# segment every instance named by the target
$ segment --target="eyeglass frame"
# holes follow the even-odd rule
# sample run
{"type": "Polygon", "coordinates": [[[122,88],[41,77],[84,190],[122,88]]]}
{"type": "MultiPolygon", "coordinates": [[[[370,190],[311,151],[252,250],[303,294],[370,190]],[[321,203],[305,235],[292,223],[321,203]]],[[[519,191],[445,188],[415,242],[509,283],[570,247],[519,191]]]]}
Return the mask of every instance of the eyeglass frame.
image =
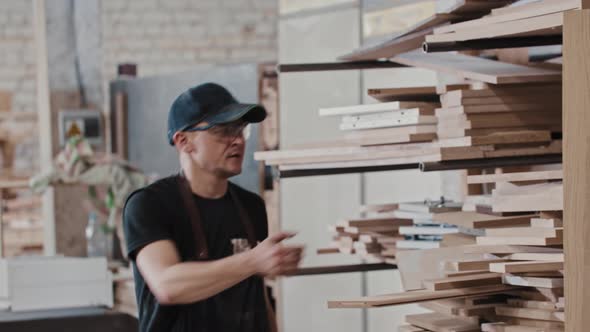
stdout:
{"type": "MultiPolygon", "coordinates": [[[[232,122],[227,123],[211,124],[210,124],[200,127],[197,126],[198,124],[192,127],[187,128],[182,131],[186,132],[199,132],[206,131],[213,128],[221,126],[228,126],[232,124],[232,122]]],[[[240,126],[242,126],[241,130],[236,132],[238,133],[234,135],[220,135],[221,137],[226,138],[230,138],[234,139],[239,136],[240,136],[240,134],[245,138],[243,139],[248,139],[250,133],[245,133],[246,128],[248,128],[250,124],[249,122],[245,121],[239,121],[241,122],[240,126]]]]}

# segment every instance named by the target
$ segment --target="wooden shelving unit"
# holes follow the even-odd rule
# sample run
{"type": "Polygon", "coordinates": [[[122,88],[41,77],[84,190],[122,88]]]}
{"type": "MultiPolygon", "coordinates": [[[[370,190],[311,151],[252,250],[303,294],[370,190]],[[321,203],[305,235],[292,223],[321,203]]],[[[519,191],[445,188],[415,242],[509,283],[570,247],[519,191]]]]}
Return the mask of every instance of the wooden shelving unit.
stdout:
{"type": "MultiPolygon", "coordinates": [[[[564,269],[565,304],[555,296],[555,304],[566,310],[546,319],[550,321],[565,322],[565,331],[584,331],[590,323],[587,313],[590,309],[590,293],[585,287],[590,279],[590,246],[586,240],[590,232],[590,227],[586,221],[590,214],[590,208],[586,202],[590,186],[586,171],[590,161],[590,133],[587,129],[590,124],[590,117],[587,110],[590,106],[590,64],[587,56],[590,52],[590,1],[556,1],[544,0],[512,11],[502,8],[495,9],[492,16],[433,29],[419,36],[415,34],[413,42],[424,37],[428,51],[472,50],[558,44],[563,41],[563,75],[542,69],[533,74],[523,72],[522,77],[516,78],[511,74],[520,69],[506,64],[507,77],[492,71],[483,73],[478,64],[473,64],[473,71],[462,71],[463,77],[493,84],[550,82],[562,82],[563,118],[563,158],[561,150],[543,154],[519,155],[515,154],[493,158],[450,158],[446,160],[436,153],[416,154],[410,157],[370,157],[367,152],[387,153],[387,148],[369,150],[361,148],[338,160],[331,161],[323,155],[324,160],[306,161],[291,161],[270,155],[259,155],[260,160],[269,160],[278,169],[277,176],[282,178],[420,168],[424,171],[512,167],[563,163],[563,171],[551,171],[541,174],[523,174],[524,179],[532,176],[534,181],[563,178],[564,211],[563,238],[564,253],[558,253],[560,262],[541,263],[544,259],[527,255],[522,248],[511,247],[510,241],[496,251],[515,252],[513,259],[521,256],[533,261],[539,258],[541,262],[523,264],[522,271],[535,271],[534,264],[543,265],[542,271],[564,269]],[[481,24],[492,24],[492,29],[484,29],[481,24]],[[472,30],[461,35],[460,28],[472,30]]],[[[444,298],[454,298],[477,294],[493,294],[520,289],[516,284],[491,286],[480,286],[468,278],[461,281],[470,286],[448,290],[445,296],[436,289],[424,291],[420,294],[415,292],[339,301],[330,301],[328,306],[357,308],[416,302],[444,298]]],[[[361,49],[343,57],[342,59],[371,61],[381,57],[395,57],[400,49],[395,49],[395,40],[404,37],[399,35],[380,45],[361,49]]],[[[423,66],[436,70],[442,70],[436,59],[446,59],[452,55],[418,56],[401,55],[396,61],[402,64],[423,66]]],[[[476,184],[486,181],[509,181],[500,176],[488,178],[474,176],[469,183],[476,184]]],[[[497,263],[492,272],[511,272],[514,267],[497,263]]],[[[486,331],[504,331],[502,325],[485,325],[486,331]]],[[[495,312],[510,314],[507,308],[495,312]]],[[[560,330],[557,324],[549,324],[553,329],[560,330]]],[[[465,61],[457,61],[460,67],[465,61]]],[[[407,31],[408,35],[416,31],[407,31]]],[[[328,67],[321,70],[332,70],[328,67]]]]}

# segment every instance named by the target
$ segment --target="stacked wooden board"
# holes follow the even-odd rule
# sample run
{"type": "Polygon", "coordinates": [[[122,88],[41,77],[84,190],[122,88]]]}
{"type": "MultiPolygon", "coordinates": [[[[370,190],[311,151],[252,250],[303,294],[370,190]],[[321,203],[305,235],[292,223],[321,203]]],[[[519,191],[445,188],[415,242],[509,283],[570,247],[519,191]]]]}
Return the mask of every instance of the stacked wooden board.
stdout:
{"type": "Polygon", "coordinates": [[[490,211],[494,213],[505,214],[512,214],[525,213],[529,211],[538,211],[541,206],[543,210],[554,211],[559,211],[563,210],[563,171],[559,169],[547,170],[476,175],[468,176],[466,182],[470,185],[484,185],[488,187],[487,190],[491,191],[491,195],[478,196],[472,197],[468,196],[467,199],[473,201],[480,201],[475,206],[475,210],[484,211],[490,211]]]}
{"type": "Polygon", "coordinates": [[[436,223],[432,220],[438,214],[445,212],[461,210],[461,203],[445,202],[444,198],[439,201],[430,201],[411,203],[400,203],[398,210],[393,212],[394,216],[401,218],[413,219],[414,226],[408,226],[400,227],[399,233],[404,236],[404,240],[398,241],[396,245],[398,249],[419,249],[440,248],[444,235],[455,234],[459,232],[458,228],[452,225],[436,223]]]}
{"type": "Polygon", "coordinates": [[[374,104],[320,109],[319,116],[341,116],[340,130],[347,132],[343,140],[351,145],[358,145],[365,146],[415,142],[424,142],[431,141],[436,138],[436,125],[437,121],[433,110],[441,105],[436,102],[418,101],[393,101],[374,104]]]}
{"type": "MultiPolygon", "coordinates": [[[[411,260],[420,274],[413,273],[404,279],[406,252],[398,252],[398,265],[407,289],[420,289],[402,293],[340,301],[330,301],[329,306],[333,308],[367,307],[413,303],[419,303],[433,313],[406,316],[406,321],[409,325],[402,327],[399,331],[564,331],[564,277],[562,191],[538,187],[558,183],[564,173],[560,170],[537,171],[478,175],[468,177],[468,184],[484,184],[493,183],[497,188],[509,185],[510,192],[503,189],[501,196],[508,195],[507,201],[512,203],[509,208],[498,208],[492,204],[488,213],[473,211],[446,212],[434,215],[433,221],[442,224],[457,225],[463,232],[473,234],[477,244],[457,246],[450,254],[441,252],[450,248],[415,251],[411,260]],[[425,257],[436,257],[440,257],[439,267],[423,266],[432,260],[425,257]],[[475,256],[452,258],[451,254],[459,252],[475,256]],[[418,275],[423,279],[417,287],[413,284],[418,275]]],[[[476,206],[480,211],[487,206],[476,206]]]]}
{"type": "Polygon", "coordinates": [[[458,233],[458,228],[453,225],[442,225],[432,220],[436,215],[445,212],[461,210],[461,204],[451,202],[427,201],[421,202],[396,203],[365,206],[360,213],[367,213],[369,217],[347,220],[329,227],[333,242],[331,247],[318,249],[318,254],[344,253],[349,254],[354,254],[377,261],[394,263],[396,252],[400,249],[413,249],[436,248],[440,246],[443,235],[458,233]]]}
{"type": "Polygon", "coordinates": [[[491,15],[481,18],[435,28],[433,34],[426,36],[426,43],[445,43],[478,39],[483,39],[503,37],[526,37],[535,36],[558,35],[562,33],[563,19],[563,12],[580,8],[580,1],[568,0],[542,0],[516,6],[492,9],[491,15]]]}
{"type": "Polygon", "coordinates": [[[329,230],[332,235],[333,242],[331,247],[327,248],[318,249],[318,254],[337,253],[354,254],[366,259],[381,262],[395,263],[396,246],[396,242],[404,239],[399,233],[399,228],[405,226],[409,226],[413,224],[412,220],[399,218],[392,215],[392,211],[397,208],[396,203],[382,208],[381,212],[374,213],[369,217],[346,220],[334,225],[329,226],[329,230]]]}
{"type": "Polygon", "coordinates": [[[420,48],[425,40],[425,36],[431,34],[436,27],[480,17],[489,13],[492,9],[502,7],[515,1],[511,0],[459,0],[457,1],[445,1],[437,5],[437,12],[430,17],[416,23],[405,30],[396,32],[392,35],[376,40],[371,41],[360,48],[340,57],[341,60],[354,61],[385,58],[389,58],[397,54],[420,48]]]}
{"type": "Polygon", "coordinates": [[[481,157],[522,156],[549,153],[560,154],[562,145],[560,140],[552,140],[553,135],[559,137],[561,133],[561,84],[538,84],[534,85],[489,86],[483,89],[459,89],[441,94],[441,107],[435,111],[438,119],[438,137],[442,147],[458,147],[452,151],[447,148],[447,153],[474,154],[481,157]]]}

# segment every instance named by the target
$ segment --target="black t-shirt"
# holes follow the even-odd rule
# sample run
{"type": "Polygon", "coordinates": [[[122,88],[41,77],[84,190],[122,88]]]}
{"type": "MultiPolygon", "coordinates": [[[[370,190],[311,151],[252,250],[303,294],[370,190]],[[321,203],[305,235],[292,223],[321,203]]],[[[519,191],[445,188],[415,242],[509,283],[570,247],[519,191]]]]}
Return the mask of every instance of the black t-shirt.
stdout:
{"type": "MultiPolygon", "coordinates": [[[[160,240],[169,240],[174,241],[182,262],[197,260],[196,245],[189,213],[184,206],[178,182],[178,174],[158,181],[131,194],[127,200],[124,210],[124,227],[129,259],[132,261],[139,312],[140,331],[197,331],[201,332],[226,331],[268,331],[268,319],[263,292],[264,286],[262,278],[258,276],[253,276],[218,294],[205,300],[185,305],[161,305],[147,286],[135,263],[135,258],[140,249],[148,244],[160,240]]],[[[231,239],[248,239],[247,234],[229,190],[221,199],[207,199],[193,195],[194,201],[198,208],[207,245],[210,261],[230,256],[234,253],[231,239]]],[[[267,238],[267,217],[264,203],[259,196],[230,183],[232,191],[246,211],[254,228],[258,242],[267,238]]]]}

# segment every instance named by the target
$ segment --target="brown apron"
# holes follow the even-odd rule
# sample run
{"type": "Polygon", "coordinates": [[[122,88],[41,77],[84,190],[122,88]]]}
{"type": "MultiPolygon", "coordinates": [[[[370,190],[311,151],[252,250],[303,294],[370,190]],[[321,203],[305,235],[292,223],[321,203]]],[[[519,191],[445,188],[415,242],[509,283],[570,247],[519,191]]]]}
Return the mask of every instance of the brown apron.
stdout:
{"type": "MultiPolygon", "coordinates": [[[[209,255],[206,237],[203,228],[200,214],[197,206],[194,201],[189,183],[182,174],[178,177],[179,181],[179,185],[182,198],[191,220],[192,227],[196,242],[195,254],[198,259],[203,260],[208,259],[209,255]]],[[[246,232],[250,248],[254,248],[257,243],[256,237],[253,225],[250,219],[233,188],[228,183],[228,188],[230,196],[237,210],[240,221],[241,221],[246,232]]]]}
{"type": "MultiPolygon", "coordinates": [[[[182,173],[178,177],[180,190],[182,199],[191,220],[192,227],[196,242],[195,254],[198,260],[205,260],[209,258],[209,254],[206,237],[203,228],[200,214],[197,206],[194,201],[192,191],[188,182],[182,173]]],[[[256,236],[252,222],[233,188],[228,183],[228,188],[231,199],[238,210],[238,214],[239,218],[242,223],[247,235],[250,248],[254,248],[257,244],[256,236]]],[[[270,304],[270,299],[264,286],[264,296],[269,322],[269,327],[271,332],[278,331],[274,310],[270,304]]]]}

